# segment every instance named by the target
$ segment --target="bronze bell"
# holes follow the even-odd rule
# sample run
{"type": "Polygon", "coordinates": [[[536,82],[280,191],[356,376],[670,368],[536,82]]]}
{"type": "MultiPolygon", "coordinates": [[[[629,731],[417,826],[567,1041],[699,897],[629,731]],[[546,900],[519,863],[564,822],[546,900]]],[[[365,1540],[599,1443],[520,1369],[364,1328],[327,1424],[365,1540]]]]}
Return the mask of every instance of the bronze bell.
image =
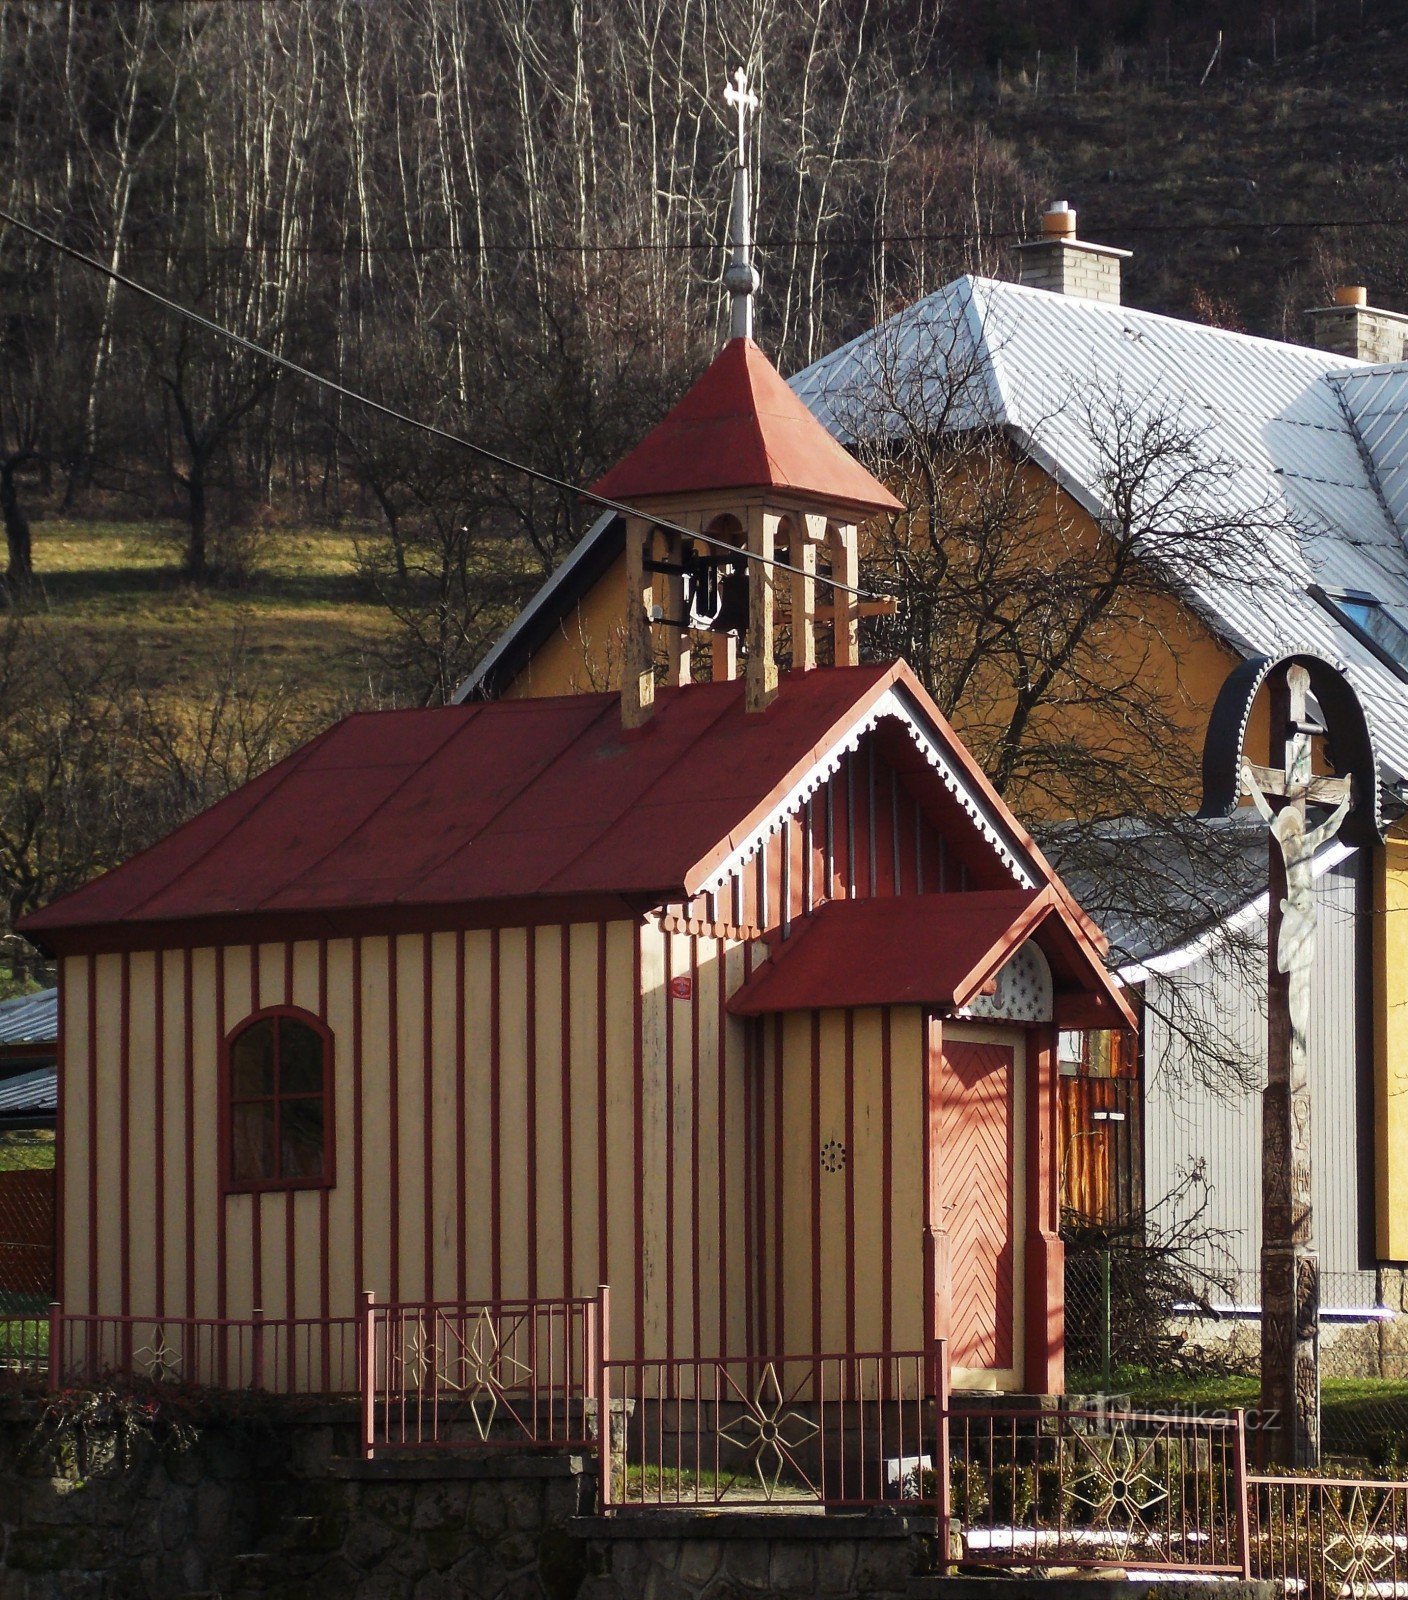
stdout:
{"type": "Polygon", "coordinates": [[[745,566],[736,566],[723,573],[719,582],[719,608],[709,627],[715,632],[730,633],[741,638],[746,636],[749,623],[749,575],[745,566]]]}

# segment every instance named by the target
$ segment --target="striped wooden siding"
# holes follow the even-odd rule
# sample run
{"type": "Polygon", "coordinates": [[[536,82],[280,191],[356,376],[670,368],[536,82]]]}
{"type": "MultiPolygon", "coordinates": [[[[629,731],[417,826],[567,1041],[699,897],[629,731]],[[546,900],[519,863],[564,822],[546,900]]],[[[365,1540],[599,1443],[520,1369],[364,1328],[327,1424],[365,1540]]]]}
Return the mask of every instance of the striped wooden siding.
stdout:
{"type": "Polygon", "coordinates": [[[720,924],[751,929],[780,928],[785,935],[791,924],[825,900],[962,891],[970,884],[967,864],[928,821],[902,778],[884,759],[873,736],[843,757],[837,771],[808,798],[740,872],[716,892],[702,895],[676,911],[682,922],[702,928],[720,924]]]}
{"type": "Polygon", "coordinates": [[[759,1131],[753,1209],[759,1223],[759,1347],[777,1350],[915,1349],[922,1343],[924,1019],[918,1007],[790,1014],[761,1022],[755,1122],[759,1131]]]}
{"type": "Polygon", "coordinates": [[[70,1309],[200,1316],[348,1315],[362,1287],[391,1298],[552,1296],[613,1283],[618,1349],[716,1350],[743,1340],[748,1275],[746,1030],[725,1015],[722,996],[740,982],[751,956],[738,942],[670,935],[618,922],[70,958],[65,964],[63,1299],[70,1309]],[[278,1003],[326,1017],[335,1042],[336,1184],[328,1190],[221,1196],[218,1173],[220,1040],[251,1012],[278,1003]],[[691,999],[671,998],[670,978],[689,975],[691,999]]]}
{"type": "MultiPolygon", "coordinates": [[[[61,1295],[69,1310],[164,1316],[306,1318],[350,1315],[360,1289],[393,1299],[555,1296],[612,1284],[615,1353],[682,1356],[768,1349],[916,1348],[922,1340],[927,1026],[918,1007],[800,1015],[743,1024],[724,1005],[763,953],[756,932],[784,929],[824,898],[960,890],[969,877],[870,739],[863,743],[721,891],[642,919],[74,956],[62,963],[61,1295]],[[325,1190],[223,1195],[219,1181],[221,1042],[249,1015],[268,1006],[297,1006],[325,1020],[334,1040],[335,1183],[325,1190]]],[[[1044,1125],[1028,1130],[1017,1159],[1051,1167],[1044,1125]]]]}

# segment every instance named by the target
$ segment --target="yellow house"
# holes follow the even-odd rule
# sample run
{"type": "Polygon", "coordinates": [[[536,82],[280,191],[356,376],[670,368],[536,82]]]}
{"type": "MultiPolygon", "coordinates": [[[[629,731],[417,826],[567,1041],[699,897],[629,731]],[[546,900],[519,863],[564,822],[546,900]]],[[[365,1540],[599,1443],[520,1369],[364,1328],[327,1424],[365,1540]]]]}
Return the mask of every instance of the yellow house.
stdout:
{"type": "MultiPolygon", "coordinates": [[[[1219,507],[1225,507],[1229,542],[1255,526],[1263,536],[1207,565],[1170,563],[1167,591],[1092,647],[1109,662],[1111,681],[1159,685],[1164,709],[1191,757],[1199,747],[1217,689],[1243,657],[1302,649],[1342,663],[1376,731],[1388,818],[1400,815],[1408,762],[1408,514],[1402,488],[1408,421],[1408,365],[1375,365],[1408,321],[1365,305],[1362,290],[1315,314],[1318,348],[1286,344],[1140,312],[1119,303],[1120,253],[1076,238],[1074,213],[1060,205],[1045,217],[1042,236],[1022,248],[1020,284],[962,277],[794,377],[790,386],[837,438],[901,454],[904,432],[925,409],[955,435],[1002,436],[1044,484],[1063,536],[1098,541],[1111,515],[1110,453],[1091,436],[1102,410],[1135,429],[1160,416],[1178,419],[1206,469],[1201,488],[1160,504],[1151,526],[1196,516],[1204,538],[1217,538],[1219,507]]],[[[1355,876],[1342,895],[1367,930],[1360,956],[1350,951],[1334,1004],[1340,1036],[1336,1066],[1322,1068],[1322,1088],[1343,1137],[1329,1149],[1321,1216],[1329,1274],[1343,1278],[1370,1312],[1387,1291],[1377,1272],[1408,1259],[1408,940],[1397,912],[1408,909],[1408,837],[1399,824],[1385,844],[1334,870],[1355,876]],[[1361,1198],[1355,1169],[1372,1164],[1372,1200],[1361,1198]]],[[[461,688],[461,697],[555,694],[620,682],[626,522],[606,512],[461,688]]],[[[1090,695],[1052,710],[1093,749],[1119,747],[1119,717],[1090,695]]],[[[953,708],[959,731],[980,733],[979,698],[1000,699],[1000,686],[953,708]]],[[[1246,1234],[1254,1295],[1255,1212],[1234,1221],[1246,1234]]],[[[1158,952],[1143,947],[1129,974],[1144,981],[1158,952]]],[[[1247,1158],[1255,1160],[1255,1134],[1247,1123],[1247,1158]]]]}

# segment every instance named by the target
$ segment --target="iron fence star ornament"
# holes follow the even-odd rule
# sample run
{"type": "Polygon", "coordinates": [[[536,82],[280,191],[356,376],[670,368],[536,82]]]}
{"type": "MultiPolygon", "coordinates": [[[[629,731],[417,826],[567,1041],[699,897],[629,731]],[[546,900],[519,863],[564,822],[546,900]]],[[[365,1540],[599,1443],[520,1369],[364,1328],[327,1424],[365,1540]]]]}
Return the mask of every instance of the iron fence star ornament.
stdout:
{"type": "Polygon", "coordinates": [[[1326,1532],[1320,1550],[1327,1569],[1343,1580],[1339,1594],[1356,1595],[1403,1594],[1402,1582],[1384,1582],[1384,1576],[1395,1564],[1402,1535],[1395,1533],[1394,1518],[1383,1514],[1390,1499],[1383,1495],[1370,1515],[1365,1508],[1365,1490],[1350,1490],[1348,1504],[1336,1496],[1331,1503],[1336,1529],[1326,1532]]]}
{"type": "Polygon", "coordinates": [[[718,1428],[719,1437],[743,1451],[749,1457],[766,1499],[770,1501],[776,1498],[784,1469],[789,1468],[811,1488],[810,1480],[796,1459],[795,1452],[820,1432],[819,1425],[791,1407],[796,1395],[784,1397],[774,1363],[768,1362],[763,1369],[753,1394],[749,1396],[730,1380],[730,1384],[745,1405],[745,1412],[730,1424],[718,1428]]]}
{"type": "Polygon", "coordinates": [[[169,1381],[180,1376],[181,1356],[179,1350],[167,1343],[164,1326],[159,1325],[155,1328],[153,1340],[134,1353],[134,1362],[142,1367],[148,1377],[157,1382],[169,1381]]]}
{"type": "Polygon", "coordinates": [[[1129,1533],[1137,1530],[1152,1534],[1148,1516],[1168,1503],[1168,1489],[1149,1471],[1158,1439],[1135,1441],[1121,1421],[1107,1438],[1088,1438],[1078,1433],[1069,1437],[1085,1460],[1086,1476],[1076,1482],[1088,1483],[1093,1493],[1083,1494],[1078,1487],[1069,1493],[1091,1511],[1091,1526],[1129,1533]]]}
{"type": "Polygon", "coordinates": [[[439,1319],[445,1338],[445,1359],[441,1365],[441,1382],[445,1388],[461,1395],[481,1440],[488,1438],[500,1406],[517,1418],[507,1392],[524,1387],[532,1377],[532,1369],[512,1353],[512,1344],[525,1318],[518,1316],[506,1330],[492,1317],[488,1308],[483,1307],[474,1321],[472,1330],[467,1339],[460,1326],[442,1314],[439,1319]]]}

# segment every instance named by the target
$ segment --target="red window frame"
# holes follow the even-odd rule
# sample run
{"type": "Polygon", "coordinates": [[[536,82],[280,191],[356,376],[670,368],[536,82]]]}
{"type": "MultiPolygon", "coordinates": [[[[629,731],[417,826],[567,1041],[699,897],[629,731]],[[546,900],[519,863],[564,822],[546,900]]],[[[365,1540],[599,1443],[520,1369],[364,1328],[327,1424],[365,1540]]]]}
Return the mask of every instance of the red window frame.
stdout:
{"type": "Polygon", "coordinates": [[[224,1039],[221,1052],[220,1073],[220,1169],[222,1188],[225,1193],[254,1193],[328,1189],[335,1186],[335,1129],[333,1084],[334,1062],[334,1037],[323,1019],[298,1007],[276,1006],[258,1010],[242,1018],[224,1039]],[[280,1019],[300,1024],[318,1035],[322,1044],[323,1169],[321,1175],[254,1179],[237,1178],[233,1172],[234,1105],[232,1067],[232,1050],[241,1036],[253,1026],[268,1019],[274,1022],[274,1090],[271,1096],[246,1097],[246,1100],[270,1100],[274,1108],[274,1147],[276,1159],[281,1160],[281,1143],[278,1136],[280,1107],[284,1099],[309,1100],[318,1096],[307,1094],[282,1095],[280,1079],[281,1071],[280,1019]]]}

